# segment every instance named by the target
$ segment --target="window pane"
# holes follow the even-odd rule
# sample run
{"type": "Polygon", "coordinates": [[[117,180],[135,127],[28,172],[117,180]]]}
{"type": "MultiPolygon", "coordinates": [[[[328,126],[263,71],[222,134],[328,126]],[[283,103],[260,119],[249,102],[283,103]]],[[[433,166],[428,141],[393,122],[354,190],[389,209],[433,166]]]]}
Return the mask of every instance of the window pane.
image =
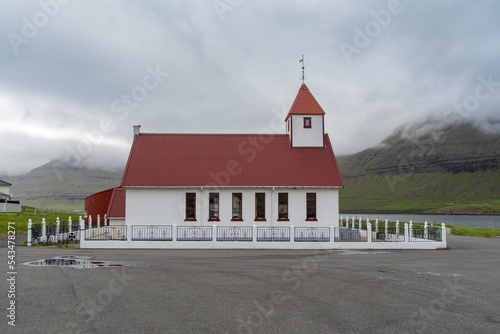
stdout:
{"type": "Polygon", "coordinates": [[[186,219],[195,219],[196,217],[196,194],[194,193],[186,193],[186,219]]]}
{"type": "Polygon", "coordinates": [[[218,219],[219,217],[219,193],[210,193],[209,196],[209,219],[218,219]]]}
{"type": "Polygon", "coordinates": [[[288,193],[279,193],[278,198],[278,209],[279,213],[278,218],[281,219],[288,219],[288,193]]]}
{"type": "Polygon", "coordinates": [[[255,194],[256,198],[256,219],[265,219],[265,193],[257,193],[255,194]]]}
{"type": "Polygon", "coordinates": [[[233,193],[232,196],[232,218],[235,219],[241,219],[242,217],[242,194],[240,193],[233,193]]]}
{"type": "Polygon", "coordinates": [[[316,193],[307,193],[307,219],[315,219],[316,217],[316,193]]]}
{"type": "Polygon", "coordinates": [[[309,117],[305,117],[304,120],[304,128],[311,128],[311,118],[309,117]]]}

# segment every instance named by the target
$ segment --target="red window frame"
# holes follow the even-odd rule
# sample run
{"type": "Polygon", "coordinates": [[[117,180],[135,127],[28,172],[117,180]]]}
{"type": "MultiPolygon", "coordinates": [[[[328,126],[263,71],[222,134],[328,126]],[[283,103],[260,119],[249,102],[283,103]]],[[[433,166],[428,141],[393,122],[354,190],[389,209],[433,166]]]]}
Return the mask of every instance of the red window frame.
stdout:
{"type": "Polygon", "coordinates": [[[196,193],[186,193],[186,212],[185,221],[196,221],[196,193]]]}
{"type": "Polygon", "coordinates": [[[220,213],[219,206],[220,200],[219,193],[209,193],[209,217],[208,221],[220,221],[219,217],[219,211],[220,213]]]}
{"type": "Polygon", "coordinates": [[[243,221],[242,208],[242,193],[232,193],[232,217],[231,221],[243,221]],[[236,209],[240,212],[236,212],[236,218],[235,216],[235,204],[237,205],[236,209]],[[235,203],[235,199],[238,200],[239,198],[239,203],[235,203]],[[239,217],[238,218],[238,213],[239,213],[239,217]]]}
{"type": "Polygon", "coordinates": [[[312,121],[311,117],[306,117],[302,118],[304,119],[304,128],[312,128],[312,121]]]}
{"type": "Polygon", "coordinates": [[[266,221],[265,214],[265,193],[255,193],[255,221],[266,221]]]}
{"type": "Polygon", "coordinates": [[[288,193],[278,193],[278,221],[289,221],[288,214],[288,193]],[[283,204],[285,206],[283,211],[281,210],[283,204]],[[284,203],[282,203],[282,199],[283,199],[284,203]]]}
{"type": "Polygon", "coordinates": [[[306,193],[306,221],[317,221],[317,206],[316,193],[306,193]]]}

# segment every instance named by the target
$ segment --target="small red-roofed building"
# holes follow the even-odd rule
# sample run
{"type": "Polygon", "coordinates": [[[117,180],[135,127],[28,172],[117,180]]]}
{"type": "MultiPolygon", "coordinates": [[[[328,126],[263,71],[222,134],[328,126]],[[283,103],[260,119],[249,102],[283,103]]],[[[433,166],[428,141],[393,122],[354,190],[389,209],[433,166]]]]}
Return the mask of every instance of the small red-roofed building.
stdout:
{"type": "MultiPolygon", "coordinates": [[[[116,188],[107,189],[91,195],[85,198],[85,210],[88,217],[92,217],[91,221],[93,226],[104,225],[125,225],[125,188],[115,187],[116,188]],[[97,218],[97,217],[99,217],[99,222],[97,218]]],[[[88,218],[87,223],[88,225],[88,218]]]]}

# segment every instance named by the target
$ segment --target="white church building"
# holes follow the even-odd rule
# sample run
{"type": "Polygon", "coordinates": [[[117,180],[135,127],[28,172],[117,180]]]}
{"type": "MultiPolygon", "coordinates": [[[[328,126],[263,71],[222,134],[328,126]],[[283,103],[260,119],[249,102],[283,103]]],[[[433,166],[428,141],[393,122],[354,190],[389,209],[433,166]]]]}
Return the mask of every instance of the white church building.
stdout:
{"type": "Polygon", "coordinates": [[[120,188],[125,189],[124,226],[103,226],[109,224],[105,220],[101,229],[89,229],[81,247],[112,248],[326,248],[333,242],[333,229],[339,225],[339,190],[344,186],[329,137],[324,131],[324,121],[325,113],[305,84],[302,84],[285,120],[286,134],[197,134],[141,133],[139,126],[134,127],[134,139],[121,183],[120,188]],[[102,228],[106,229],[106,241],[101,240],[102,228]]]}

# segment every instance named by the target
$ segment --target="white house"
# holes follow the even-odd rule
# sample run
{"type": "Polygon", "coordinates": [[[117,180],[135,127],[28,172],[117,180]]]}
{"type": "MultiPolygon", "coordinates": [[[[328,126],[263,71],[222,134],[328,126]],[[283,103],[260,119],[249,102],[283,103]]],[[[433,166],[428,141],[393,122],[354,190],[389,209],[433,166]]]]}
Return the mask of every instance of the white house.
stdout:
{"type": "Polygon", "coordinates": [[[285,120],[287,126],[286,134],[265,135],[261,134],[198,134],[140,133],[139,126],[134,127],[134,139],[120,187],[125,189],[125,227],[118,234],[128,241],[126,245],[114,247],[170,248],[297,248],[300,243],[331,242],[330,228],[339,226],[339,189],[344,186],[328,134],[324,133],[324,112],[305,84],[302,84],[285,120]],[[235,241],[240,243],[228,243],[223,241],[235,241]]]}
{"type": "Polygon", "coordinates": [[[10,192],[10,187],[13,185],[9,183],[1,180],[0,181],[0,212],[21,212],[21,205],[19,201],[16,201],[12,200],[12,195],[10,192]]]}

